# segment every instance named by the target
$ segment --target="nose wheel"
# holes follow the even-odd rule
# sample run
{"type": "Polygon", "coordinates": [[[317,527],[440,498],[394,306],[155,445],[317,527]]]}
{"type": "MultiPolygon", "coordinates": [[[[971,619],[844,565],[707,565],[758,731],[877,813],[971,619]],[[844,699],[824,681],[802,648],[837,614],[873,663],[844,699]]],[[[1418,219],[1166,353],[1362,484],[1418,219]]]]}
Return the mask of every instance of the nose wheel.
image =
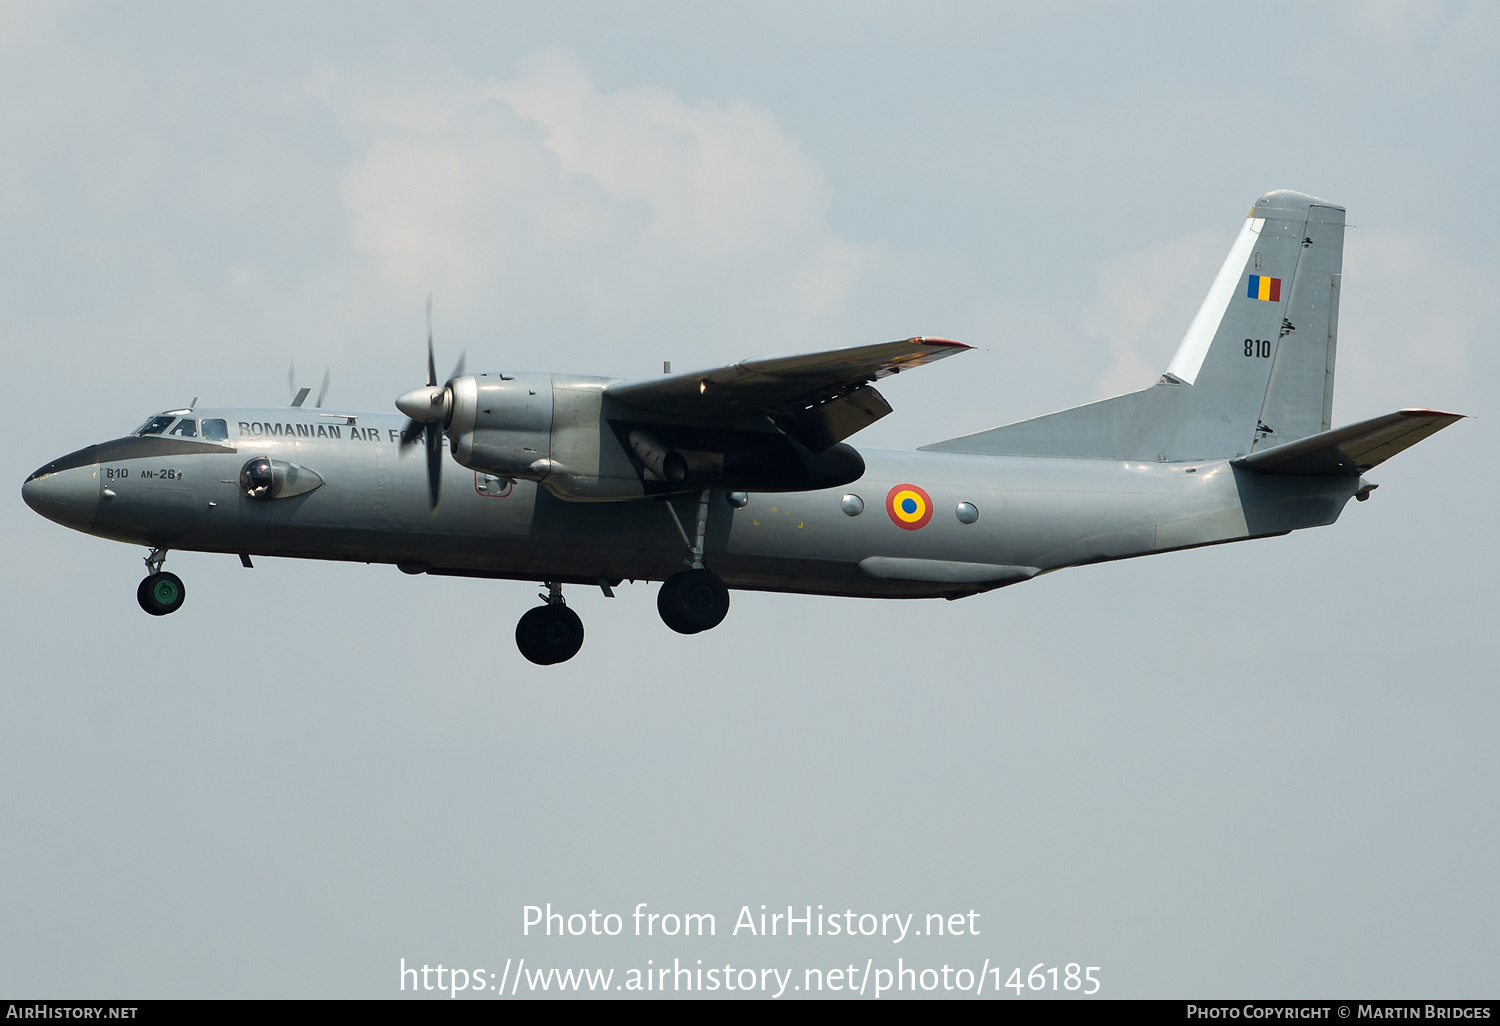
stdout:
{"type": "Polygon", "coordinates": [[[149,575],[140,582],[137,591],[138,603],[144,611],[153,616],[162,616],[176,611],[184,602],[185,590],[182,580],[177,576],[162,569],[168,550],[162,547],[153,547],[144,559],[149,575]]]}
{"type": "Polygon", "coordinates": [[[159,571],[151,574],[141,581],[137,590],[137,599],[142,609],[149,614],[159,616],[170,614],[182,606],[185,598],[184,584],[178,576],[169,572],[159,571]]]}
{"type": "Polygon", "coordinates": [[[559,583],[549,583],[549,594],[544,597],[546,604],[528,610],[517,624],[515,635],[518,648],[525,658],[538,665],[549,665],[569,660],[580,650],[584,639],[584,627],[579,616],[564,604],[559,583]]]}

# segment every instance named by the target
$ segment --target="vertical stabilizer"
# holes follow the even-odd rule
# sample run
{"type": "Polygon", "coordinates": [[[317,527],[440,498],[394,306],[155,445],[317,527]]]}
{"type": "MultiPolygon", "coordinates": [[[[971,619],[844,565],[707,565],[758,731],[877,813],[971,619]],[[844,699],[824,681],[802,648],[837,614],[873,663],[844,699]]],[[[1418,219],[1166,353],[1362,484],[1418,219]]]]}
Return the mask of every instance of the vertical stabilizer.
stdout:
{"type": "Polygon", "coordinates": [[[1256,448],[1285,443],[1331,429],[1344,224],[1343,209],[1319,205],[1311,208],[1303,244],[1304,248],[1292,296],[1285,315],[1260,421],[1272,430],[1256,440],[1256,448]]]}
{"type": "Polygon", "coordinates": [[[1326,431],[1330,424],[1345,209],[1300,193],[1280,189],[1257,199],[1164,374],[1152,388],[923,447],[928,450],[1154,461],[1231,458],[1326,431]]]}
{"type": "Polygon", "coordinates": [[[1237,455],[1327,430],[1331,412],[1333,357],[1337,318],[1337,291],[1342,259],[1344,210],[1300,193],[1279,190],[1262,196],[1256,203],[1163,378],[1192,386],[1171,448],[1182,453],[1205,445],[1214,450],[1201,455],[1237,455]]]}

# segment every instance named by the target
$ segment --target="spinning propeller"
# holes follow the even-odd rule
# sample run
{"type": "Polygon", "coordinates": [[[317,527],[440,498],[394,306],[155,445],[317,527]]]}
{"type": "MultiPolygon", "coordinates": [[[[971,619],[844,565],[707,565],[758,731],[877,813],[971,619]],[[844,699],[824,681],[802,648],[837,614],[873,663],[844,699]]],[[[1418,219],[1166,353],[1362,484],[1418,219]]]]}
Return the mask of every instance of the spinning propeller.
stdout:
{"type": "MultiPolygon", "coordinates": [[[[306,386],[299,388],[296,383],[295,362],[289,364],[288,379],[289,389],[293,397],[291,403],[291,407],[301,407],[311,390],[306,386]]],[[[315,408],[321,408],[331,383],[331,368],[326,368],[315,404],[315,408]]]]}
{"type": "Polygon", "coordinates": [[[401,436],[402,445],[416,442],[420,437],[425,439],[430,507],[435,512],[439,501],[442,460],[442,433],[451,416],[453,399],[451,381],[464,373],[465,355],[461,354],[445,385],[439,386],[436,378],[432,325],[432,302],[430,294],[427,300],[427,382],[426,387],[410,390],[395,400],[396,407],[410,419],[401,436]]]}

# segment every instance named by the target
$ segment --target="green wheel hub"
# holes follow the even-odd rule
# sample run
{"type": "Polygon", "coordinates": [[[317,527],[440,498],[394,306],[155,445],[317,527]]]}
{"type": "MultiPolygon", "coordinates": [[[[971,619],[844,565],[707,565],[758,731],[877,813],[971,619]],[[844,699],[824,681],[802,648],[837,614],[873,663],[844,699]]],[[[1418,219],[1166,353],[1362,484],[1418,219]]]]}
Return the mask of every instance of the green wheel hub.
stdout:
{"type": "Polygon", "coordinates": [[[142,609],[150,615],[161,616],[174,612],[182,605],[185,597],[185,589],[183,583],[175,574],[159,571],[142,580],[137,590],[137,599],[142,609]]]}

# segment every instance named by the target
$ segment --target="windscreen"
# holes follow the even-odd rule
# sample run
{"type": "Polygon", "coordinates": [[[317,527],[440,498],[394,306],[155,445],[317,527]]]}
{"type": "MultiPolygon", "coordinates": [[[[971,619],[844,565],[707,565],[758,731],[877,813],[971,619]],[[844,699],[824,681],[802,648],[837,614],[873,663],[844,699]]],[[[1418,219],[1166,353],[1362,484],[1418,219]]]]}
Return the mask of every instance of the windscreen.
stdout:
{"type": "Polygon", "coordinates": [[[153,416],[133,433],[139,436],[161,434],[172,422],[174,418],[170,416],[153,416]]]}

